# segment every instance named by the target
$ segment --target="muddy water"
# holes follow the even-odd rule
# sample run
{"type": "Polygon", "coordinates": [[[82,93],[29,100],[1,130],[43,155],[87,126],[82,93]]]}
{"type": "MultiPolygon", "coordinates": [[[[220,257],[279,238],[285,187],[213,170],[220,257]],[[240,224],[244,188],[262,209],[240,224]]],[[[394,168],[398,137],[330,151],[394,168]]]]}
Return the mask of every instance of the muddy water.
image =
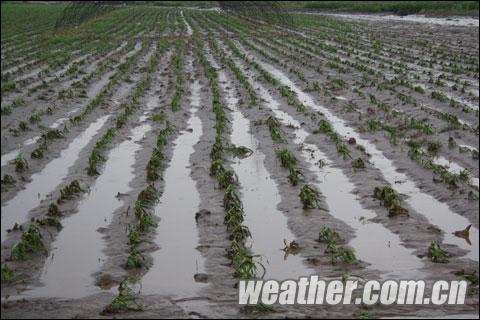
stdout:
{"type": "Polygon", "coordinates": [[[458,16],[448,17],[445,18],[441,17],[427,17],[424,15],[410,15],[406,16],[390,15],[368,14],[369,15],[361,14],[349,14],[327,13],[320,13],[307,13],[310,14],[317,14],[330,16],[344,18],[344,19],[361,20],[377,22],[382,21],[391,21],[406,22],[428,24],[432,24],[448,26],[479,27],[479,22],[478,18],[462,17],[458,16]]]}
{"type": "Polygon", "coordinates": [[[471,245],[463,239],[456,237],[453,232],[464,229],[470,222],[464,217],[450,210],[447,204],[442,203],[433,197],[422,192],[404,173],[398,172],[395,166],[391,160],[385,157],[381,151],[377,149],[375,145],[366,140],[361,138],[358,133],[341,119],[332,114],[329,109],[314,102],[312,98],[297,86],[281,71],[269,64],[265,63],[260,63],[266,70],[279,80],[282,85],[287,85],[295,92],[302,103],[316,111],[322,112],[338,133],[344,137],[352,137],[356,139],[357,143],[363,145],[367,152],[371,154],[371,160],[374,164],[382,173],[385,178],[396,191],[400,193],[408,196],[407,201],[413,209],[423,215],[433,224],[438,226],[441,230],[445,232],[444,238],[445,243],[456,245],[468,251],[466,256],[478,262],[479,248],[479,236],[478,229],[473,227],[470,231],[470,235],[471,245]],[[396,181],[403,181],[399,185],[396,181]]]}
{"type": "Polygon", "coordinates": [[[282,124],[296,127],[294,144],[303,145],[302,152],[303,157],[310,165],[310,169],[315,175],[318,181],[315,185],[325,197],[331,214],[345,222],[355,229],[355,237],[348,243],[354,250],[357,257],[370,265],[372,269],[382,271],[382,277],[406,278],[420,278],[424,275],[420,270],[423,266],[420,260],[414,255],[413,251],[404,247],[398,235],[394,234],[382,225],[367,221],[376,216],[374,212],[363,208],[353,194],[354,186],[348,179],[341,169],[332,166],[327,157],[316,145],[305,143],[305,140],[309,134],[304,130],[300,128],[300,123],[286,113],[280,110],[278,102],[260,85],[256,85],[251,76],[248,76],[262,99],[266,101],[266,105],[271,109],[282,124]],[[319,160],[327,160],[327,164],[321,169],[317,164],[319,160]]]}
{"type": "Polygon", "coordinates": [[[129,183],[134,178],[132,166],[135,162],[135,154],[142,146],[138,143],[151,128],[147,123],[133,129],[129,140],[122,142],[109,153],[104,172],[97,180],[89,193],[79,203],[78,212],[63,221],[64,227],[52,245],[53,248],[45,264],[40,281],[44,285],[23,293],[28,297],[46,297],[79,298],[100,291],[94,284],[92,274],[100,269],[104,259],[102,234],[97,229],[106,228],[110,224],[112,213],[123,205],[123,201],[116,197],[118,192],[126,193],[130,190],[129,183]]]}
{"type": "MultiPolygon", "coordinates": [[[[1,167],[5,166],[19,155],[22,147],[34,144],[35,143],[40,139],[40,136],[36,136],[34,137],[26,140],[22,143],[20,148],[7,153],[1,156],[1,167]]],[[[63,117],[65,118],[60,118],[58,119],[48,127],[51,129],[55,129],[62,125],[63,124],[70,118],[66,117],[63,117]]],[[[75,108],[75,109],[68,112],[67,115],[70,115],[74,113],[79,110],[79,108],[75,108]]]]}
{"type": "MultiPolygon", "coordinates": [[[[265,279],[274,279],[278,280],[291,279],[296,279],[302,276],[313,274],[313,270],[304,265],[300,256],[290,255],[286,256],[285,252],[281,250],[284,246],[284,238],[290,242],[296,238],[288,227],[288,220],[277,207],[281,200],[277,184],[272,179],[264,164],[265,156],[259,148],[259,143],[250,132],[250,122],[237,108],[239,100],[231,82],[227,77],[224,71],[218,70],[219,83],[226,94],[227,107],[233,110],[232,115],[232,123],[231,142],[238,146],[244,146],[252,150],[253,154],[249,157],[242,159],[235,158],[232,168],[238,176],[241,189],[241,198],[245,214],[244,224],[249,228],[252,238],[247,244],[251,249],[253,253],[261,255],[261,261],[266,268],[265,279]]],[[[218,65],[210,58],[211,65],[218,69],[218,65]]]]}
{"type": "MultiPolygon", "coordinates": [[[[443,166],[450,172],[456,174],[458,174],[464,170],[465,170],[465,168],[455,162],[449,160],[442,156],[436,156],[433,160],[435,164],[443,166]]],[[[479,187],[479,178],[477,177],[471,177],[469,183],[470,185],[474,186],[479,187]]]]}
{"type": "Polygon", "coordinates": [[[109,117],[108,115],[100,118],[89,126],[83,133],[72,141],[66,149],[62,151],[59,157],[53,160],[40,172],[31,176],[31,182],[12,199],[3,204],[1,210],[1,239],[4,240],[6,234],[6,230],[10,228],[16,223],[22,223],[26,222],[29,211],[39,205],[46,195],[54,190],[61,182],[63,178],[67,175],[69,168],[73,165],[82,149],[89,143],[92,138],[101,128],[105,123],[109,117]]]}
{"type": "Polygon", "coordinates": [[[155,240],[160,249],[153,253],[153,265],[147,274],[142,278],[142,294],[163,294],[176,297],[185,297],[196,296],[200,290],[205,284],[195,282],[194,278],[195,274],[204,272],[204,259],[196,248],[199,242],[198,233],[195,220],[195,213],[199,211],[200,197],[194,181],[191,176],[190,161],[190,155],[194,152],[194,147],[202,134],[202,126],[201,121],[195,113],[200,106],[200,94],[201,86],[196,80],[191,87],[191,116],[188,122],[188,130],[182,133],[174,142],[175,146],[170,164],[164,175],[165,188],[159,204],[155,207],[155,213],[160,219],[155,240]]]}
{"type": "MultiPolygon", "coordinates": [[[[104,74],[96,81],[89,86],[89,90],[87,92],[87,96],[89,99],[93,99],[100,94],[101,91],[104,87],[110,80],[111,76],[117,71],[113,70],[104,74]]],[[[1,156],[1,167],[5,166],[9,162],[17,157],[20,152],[21,146],[20,148],[7,153],[1,156]]],[[[137,42],[134,49],[124,56],[122,58],[119,64],[122,63],[132,56],[141,49],[141,42],[137,42]]],[[[49,127],[53,129],[58,127],[68,120],[68,118],[59,118],[49,127]]],[[[33,144],[39,139],[39,135],[35,137],[27,140],[20,145],[23,146],[27,146],[33,144]]],[[[80,108],[75,108],[67,113],[66,115],[69,116],[78,111],[80,108]]],[[[128,93],[128,89],[123,92],[128,93]]]]}

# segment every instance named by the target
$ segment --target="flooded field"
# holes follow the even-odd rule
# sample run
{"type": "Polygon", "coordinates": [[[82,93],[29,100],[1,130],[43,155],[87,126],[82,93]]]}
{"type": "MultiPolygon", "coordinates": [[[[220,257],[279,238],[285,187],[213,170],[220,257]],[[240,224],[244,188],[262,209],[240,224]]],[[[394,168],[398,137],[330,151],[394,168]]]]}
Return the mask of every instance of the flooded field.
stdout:
{"type": "Polygon", "coordinates": [[[479,24],[474,17],[310,12],[289,14],[289,23],[277,24],[225,10],[225,3],[211,8],[146,6],[105,7],[99,16],[73,25],[59,26],[67,4],[2,3],[1,176],[1,212],[2,318],[99,318],[317,318],[321,317],[350,318],[478,318],[479,230],[479,24]],[[424,280],[429,288],[437,280],[468,282],[464,305],[420,305],[239,305],[239,280],[256,279],[293,280],[312,275],[331,280],[424,280]]]}

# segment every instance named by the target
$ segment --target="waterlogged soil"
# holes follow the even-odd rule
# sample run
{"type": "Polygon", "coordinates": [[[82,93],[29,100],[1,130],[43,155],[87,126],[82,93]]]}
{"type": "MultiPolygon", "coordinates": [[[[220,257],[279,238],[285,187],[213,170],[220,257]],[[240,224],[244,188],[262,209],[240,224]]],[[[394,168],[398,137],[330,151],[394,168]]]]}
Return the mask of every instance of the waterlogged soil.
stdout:
{"type": "MultiPolygon", "coordinates": [[[[176,82],[170,64],[171,52],[162,58],[151,88],[140,100],[142,107],[116,137],[108,154],[106,166],[98,180],[86,177],[84,167],[95,142],[113,122],[112,118],[79,153],[73,165],[68,166],[68,179],[43,198],[35,199],[39,204],[24,217],[39,216],[59,193],[59,188],[77,177],[91,187],[90,191],[62,207],[64,228],[60,233],[53,229],[46,231],[48,255],[42,253],[32,259],[11,264],[22,276],[13,285],[2,284],[2,318],[100,318],[175,318],[230,318],[353,317],[361,312],[379,317],[443,317],[447,315],[478,315],[478,293],[469,294],[465,306],[385,306],[361,307],[349,305],[327,306],[274,306],[275,312],[261,315],[242,313],[238,304],[237,277],[225,253],[230,244],[224,223],[223,192],[216,179],[209,174],[211,147],[215,139],[215,122],[209,85],[195,56],[190,38],[192,27],[188,24],[184,61],[185,90],[177,113],[171,110],[170,104],[176,82]],[[163,178],[155,184],[163,193],[154,212],[159,226],[143,246],[151,265],[150,270],[131,271],[123,268],[128,252],[126,226],[134,221],[132,206],[138,194],[146,185],[145,169],[162,124],[151,120],[148,114],[163,110],[175,129],[164,150],[165,162],[163,178]],[[105,316],[102,311],[116,295],[117,285],[127,275],[143,277],[143,288],[139,297],[145,310],[105,316]],[[65,281],[70,288],[48,290],[48,273],[58,279],[76,270],[82,271],[65,281]],[[121,169],[125,176],[118,177],[111,170],[121,169]],[[51,268],[65,258],[60,269],[51,268]],[[89,232],[76,235],[81,230],[89,232]]],[[[267,278],[289,278],[314,273],[323,278],[340,279],[347,274],[361,281],[368,279],[419,277],[428,280],[459,280],[458,271],[478,271],[478,211],[450,199],[448,191],[431,185],[424,173],[405,159],[389,151],[389,145],[368,135],[361,135],[362,139],[375,145],[391,162],[403,180],[400,187],[403,202],[409,211],[409,217],[388,218],[388,212],[372,197],[373,187],[388,184],[387,168],[377,161],[367,162],[364,170],[354,171],[349,161],[343,161],[332,142],[322,134],[313,134],[317,124],[291,107],[275,88],[263,80],[255,70],[236,58],[235,62],[243,71],[261,99],[258,106],[248,105],[248,94],[227,67],[219,63],[218,57],[206,48],[209,58],[220,72],[221,95],[229,122],[227,142],[252,148],[253,154],[243,160],[230,155],[227,166],[237,172],[246,218],[244,222],[252,233],[252,252],[266,257],[267,278]],[[300,189],[289,183],[287,170],[281,167],[276,152],[281,147],[294,152],[306,182],[316,186],[320,192],[319,209],[304,210],[298,196],[300,189]],[[324,225],[339,232],[342,246],[353,249],[359,261],[352,264],[338,262],[333,265],[324,245],[318,241],[318,233],[324,225]],[[450,254],[448,265],[432,263],[426,256],[430,241],[438,241],[450,254]],[[271,114],[282,120],[281,128],[287,141],[280,145],[272,141],[268,128],[264,122],[271,114]],[[472,247],[450,233],[473,222],[472,247]],[[441,221],[425,214],[422,208],[425,203],[419,194],[434,194],[426,203],[439,203],[445,207],[433,210],[441,221]],[[288,254],[282,251],[284,239],[299,243],[299,250],[288,254]],[[320,159],[326,160],[326,166],[320,168],[314,164],[320,159]],[[411,192],[411,185],[419,185],[416,194],[411,192]]],[[[68,138],[55,144],[59,149],[48,156],[48,160],[57,158],[62,150],[96,120],[118,111],[118,105],[132,89],[131,84],[121,83],[104,109],[96,110],[82,125],[70,131],[68,138]]],[[[9,192],[2,193],[2,205],[15,200],[35,177],[26,172],[24,182],[9,192]]],[[[333,106],[332,113],[345,119],[346,137],[354,135],[355,122],[333,106]]],[[[2,259],[9,256],[11,246],[19,239],[21,233],[13,232],[2,245],[2,259]]],[[[346,93],[338,93],[337,104],[348,103],[351,97],[346,93]]],[[[49,166],[45,160],[42,165],[31,164],[32,174],[49,166]]],[[[186,12],[177,15],[176,20],[193,22],[186,12]]],[[[327,102],[313,93],[312,100],[319,105],[327,102]]],[[[352,148],[352,158],[365,157],[362,152],[352,148]]],[[[220,48],[230,55],[228,48],[219,41],[220,48]]],[[[285,71],[285,77],[296,83],[291,74],[285,71]]],[[[479,146],[475,141],[467,141],[468,145],[479,146]]],[[[132,74],[133,83],[140,78],[132,74]]],[[[6,173],[14,172],[9,165],[6,173]]]]}

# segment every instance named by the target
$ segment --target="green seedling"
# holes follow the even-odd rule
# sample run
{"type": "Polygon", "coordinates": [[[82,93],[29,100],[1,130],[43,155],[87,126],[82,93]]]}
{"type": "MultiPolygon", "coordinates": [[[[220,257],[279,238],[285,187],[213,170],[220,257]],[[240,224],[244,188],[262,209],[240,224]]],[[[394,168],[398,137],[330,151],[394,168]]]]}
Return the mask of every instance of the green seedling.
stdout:
{"type": "Polygon", "coordinates": [[[295,157],[288,149],[284,148],[277,151],[277,156],[280,158],[281,164],[283,167],[288,168],[295,167],[297,164],[297,160],[295,157]]]}
{"type": "Polygon", "coordinates": [[[408,210],[402,207],[400,199],[396,192],[389,186],[386,186],[382,188],[376,187],[374,190],[374,197],[377,199],[382,201],[383,205],[389,209],[389,216],[392,217],[399,215],[408,215],[408,210]]]}
{"type": "Polygon", "coordinates": [[[47,251],[43,242],[43,238],[38,227],[36,223],[32,223],[27,230],[23,232],[21,239],[18,243],[14,245],[11,252],[11,256],[12,260],[21,260],[25,259],[26,255],[29,253],[35,253],[41,250],[47,251]]]}
{"type": "Polygon", "coordinates": [[[61,204],[68,200],[70,200],[74,198],[74,196],[85,192],[85,190],[81,188],[80,183],[77,179],[71,182],[71,183],[60,190],[60,196],[57,200],[57,204],[61,204]]]}
{"type": "Polygon", "coordinates": [[[146,259],[138,250],[134,249],[130,252],[130,253],[127,259],[127,261],[125,267],[127,269],[134,269],[145,268],[147,267],[147,263],[146,259]]]}
{"type": "Polygon", "coordinates": [[[471,174],[468,169],[465,169],[461,170],[458,176],[460,181],[464,182],[465,183],[469,183],[471,179],[471,174]]]}
{"type": "Polygon", "coordinates": [[[337,243],[340,241],[340,237],[337,231],[334,230],[328,227],[323,227],[320,231],[318,235],[318,241],[325,243],[337,243]]]}
{"type": "Polygon", "coordinates": [[[276,312],[274,308],[270,305],[266,305],[260,302],[254,305],[246,305],[240,309],[240,312],[244,314],[251,315],[261,315],[269,313],[273,313],[276,312]]]}
{"type": "Polygon", "coordinates": [[[233,154],[236,157],[242,159],[246,158],[252,155],[254,151],[244,146],[236,146],[232,144],[229,149],[233,154]]]}
{"type": "Polygon", "coordinates": [[[15,186],[16,182],[16,180],[10,175],[6,174],[2,177],[1,182],[1,192],[5,192],[7,191],[14,186],[15,186]]]}
{"type": "Polygon", "coordinates": [[[479,278],[476,271],[468,272],[464,271],[466,270],[462,270],[460,271],[455,273],[455,275],[460,276],[467,280],[470,284],[470,286],[478,286],[479,284],[479,278]]]}
{"type": "Polygon", "coordinates": [[[314,187],[309,185],[304,185],[306,186],[303,186],[299,195],[301,200],[303,204],[304,209],[311,209],[318,208],[319,206],[319,193],[314,187]]]}
{"type": "Polygon", "coordinates": [[[57,129],[51,129],[46,132],[42,134],[40,139],[42,139],[46,141],[65,138],[65,137],[62,131],[57,129]]]}
{"type": "Polygon", "coordinates": [[[21,131],[26,131],[30,130],[30,129],[25,121],[20,121],[18,125],[18,129],[21,131]]]}
{"type": "Polygon", "coordinates": [[[362,169],[366,168],[364,161],[360,158],[358,158],[352,162],[352,167],[356,169],[362,169]]]}
{"type": "Polygon", "coordinates": [[[1,269],[1,282],[4,283],[8,283],[12,282],[15,278],[15,273],[10,269],[6,263],[3,263],[1,269]]]}
{"type": "Polygon", "coordinates": [[[321,119],[323,120],[320,120],[318,129],[313,132],[315,133],[319,133],[328,134],[333,132],[333,129],[328,121],[321,119]]]}
{"type": "Polygon", "coordinates": [[[365,312],[361,311],[363,312],[358,312],[354,315],[356,319],[374,319],[374,317],[372,313],[368,312],[365,312]]]}
{"type": "Polygon", "coordinates": [[[38,114],[34,114],[29,117],[29,123],[32,124],[39,122],[41,120],[41,116],[38,114]]]}
{"type": "Polygon", "coordinates": [[[346,248],[340,247],[339,247],[333,243],[328,243],[327,245],[326,252],[331,254],[332,256],[332,263],[334,264],[339,261],[341,261],[345,263],[352,263],[356,262],[356,257],[352,250],[346,248]]]}
{"type": "Polygon", "coordinates": [[[129,226],[128,229],[128,233],[129,245],[133,247],[135,247],[139,245],[142,241],[140,237],[140,234],[136,227],[129,226]]]}
{"type": "Polygon", "coordinates": [[[281,143],[285,142],[284,138],[283,137],[283,133],[281,129],[280,130],[280,125],[279,121],[275,118],[271,116],[267,118],[266,123],[269,128],[270,133],[272,138],[275,142],[281,143]]]}
{"type": "Polygon", "coordinates": [[[340,241],[340,237],[338,233],[334,230],[328,227],[323,227],[319,233],[319,241],[325,243],[337,243],[340,241]]]}
{"type": "Polygon", "coordinates": [[[479,150],[477,149],[473,149],[472,152],[472,158],[475,160],[479,160],[479,150]]]}
{"type": "Polygon", "coordinates": [[[236,184],[238,180],[237,176],[233,170],[220,170],[216,175],[220,186],[221,188],[225,188],[232,184],[236,184]]]}
{"type": "Polygon", "coordinates": [[[64,227],[56,217],[46,217],[35,221],[41,226],[50,226],[56,228],[58,232],[59,231],[64,227]]]}
{"type": "Polygon", "coordinates": [[[112,141],[116,134],[116,129],[110,128],[97,142],[89,157],[88,162],[87,174],[91,176],[99,175],[98,168],[97,168],[100,163],[105,161],[105,159],[101,153],[106,147],[112,141]]]}
{"type": "Polygon", "coordinates": [[[149,208],[154,206],[157,202],[159,198],[158,190],[155,188],[153,184],[149,184],[147,188],[143,189],[139,194],[136,201],[142,203],[142,205],[149,208]]]}
{"type": "Polygon", "coordinates": [[[155,114],[151,116],[151,120],[157,122],[161,122],[165,120],[166,119],[166,115],[165,115],[164,111],[160,111],[160,112],[155,114]]]}
{"type": "Polygon", "coordinates": [[[131,278],[127,278],[121,282],[119,286],[119,294],[112,301],[109,305],[105,307],[102,313],[105,314],[111,314],[127,312],[132,311],[142,311],[143,307],[136,296],[134,291],[131,286],[135,285],[136,281],[131,278]]]}
{"type": "Polygon", "coordinates": [[[15,167],[15,171],[19,173],[25,172],[28,168],[28,163],[24,157],[23,158],[22,154],[19,154],[14,160],[15,167]]]}
{"type": "Polygon", "coordinates": [[[432,262],[437,263],[447,263],[449,262],[447,257],[448,257],[447,253],[441,248],[437,242],[433,241],[428,248],[428,256],[432,262]]]}
{"type": "Polygon", "coordinates": [[[474,192],[473,191],[469,191],[467,196],[468,200],[472,201],[479,200],[479,196],[474,192]]]}
{"type": "Polygon", "coordinates": [[[161,167],[164,160],[164,156],[162,152],[159,148],[154,148],[150,159],[147,165],[147,179],[149,182],[156,181],[159,177],[159,170],[161,167]]]}
{"type": "Polygon", "coordinates": [[[440,92],[434,91],[431,94],[431,98],[435,99],[441,102],[447,102],[449,100],[447,96],[440,92]]]}
{"type": "Polygon", "coordinates": [[[436,141],[432,142],[428,142],[427,145],[427,151],[432,154],[438,154],[438,153],[442,147],[442,143],[439,141],[436,141]]]}
{"type": "Polygon", "coordinates": [[[348,148],[346,144],[342,143],[341,144],[337,144],[337,151],[343,158],[345,161],[348,158],[352,159],[352,157],[348,148]]]}
{"type": "Polygon", "coordinates": [[[51,203],[48,208],[47,216],[52,217],[61,217],[62,215],[62,214],[58,207],[55,203],[51,203]]]}

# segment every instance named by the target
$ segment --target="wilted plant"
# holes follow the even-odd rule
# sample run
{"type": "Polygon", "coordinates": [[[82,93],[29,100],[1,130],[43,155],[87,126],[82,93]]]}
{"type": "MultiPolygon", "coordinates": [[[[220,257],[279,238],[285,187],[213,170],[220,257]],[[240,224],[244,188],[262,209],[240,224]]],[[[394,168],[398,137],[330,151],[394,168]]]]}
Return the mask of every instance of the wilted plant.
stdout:
{"type": "Polygon", "coordinates": [[[229,148],[230,152],[232,152],[234,156],[241,159],[246,158],[252,155],[254,151],[244,146],[236,146],[232,144],[229,148]]]}
{"type": "Polygon", "coordinates": [[[439,263],[447,263],[448,261],[448,256],[446,252],[441,248],[437,242],[433,241],[428,248],[428,256],[431,260],[432,262],[439,263]]]}

